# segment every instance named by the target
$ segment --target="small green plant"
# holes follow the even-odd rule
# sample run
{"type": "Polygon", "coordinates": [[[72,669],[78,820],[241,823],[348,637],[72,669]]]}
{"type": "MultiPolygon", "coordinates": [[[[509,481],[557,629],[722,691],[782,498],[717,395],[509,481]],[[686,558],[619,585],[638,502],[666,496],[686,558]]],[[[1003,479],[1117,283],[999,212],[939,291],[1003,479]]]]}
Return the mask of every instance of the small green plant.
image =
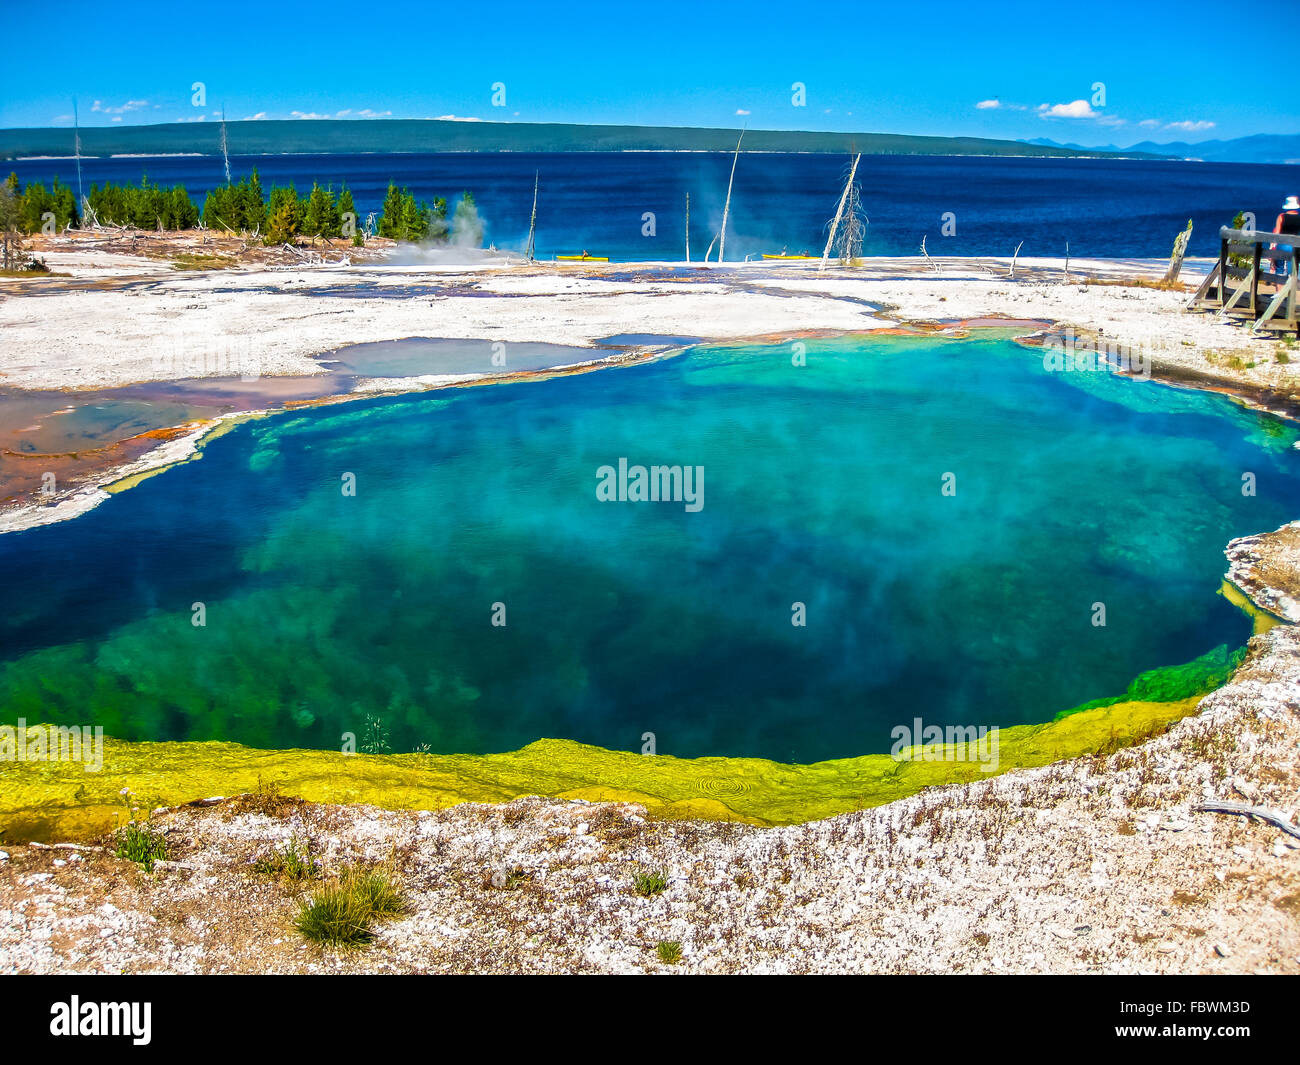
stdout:
{"type": "Polygon", "coordinates": [[[1282,350],[1277,353],[1275,361],[1280,364],[1289,364],[1291,361],[1290,357],[1286,351],[1282,350]]]}
{"type": "Polygon", "coordinates": [[[276,781],[264,781],[259,773],[257,787],[252,791],[235,797],[229,808],[231,813],[253,813],[269,817],[282,818],[301,801],[284,795],[276,781]]]}
{"type": "Polygon", "coordinates": [[[668,879],[663,870],[643,870],[633,875],[632,885],[637,894],[648,898],[662,893],[668,887],[668,879]]]}
{"type": "Polygon", "coordinates": [[[319,874],[319,865],[312,856],[310,839],[300,843],[296,836],[282,847],[274,850],[271,854],[256,861],[253,867],[255,872],[271,876],[283,876],[290,881],[297,882],[313,879],[319,874]]]}
{"type": "Polygon", "coordinates": [[[391,750],[388,740],[388,731],[385,727],[381,718],[377,716],[366,716],[362,739],[359,745],[361,752],[369,754],[388,754],[391,750]]]}
{"type": "MultiPolygon", "coordinates": [[[[1235,253],[1229,253],[1228,258],[1229,264],[1235,267],[1245,268],[1253,264],[1253,259],[1243,254],[1235,253]]],[[[1241,230],[1245,228],[1246,216],[1244,212],[1238,212],[1233,218],[1231,228],[1241,230]]]]}
{"type": "Polygon", "coordinates": [[[656,947],[656,950],[659,958],[663,963],[671,965],[675,964],[680,960],[682,953],[681,943],[678,941],[659,941],[656,947]]]}
{"type": "Polygon", "coordinates": [[[376,870],[362,870],[347,868],[336,882],[323,886],[308,900],[300,901],[295,927],[305,938],[319,943],[342,946],[358,946],[369,942],[374,936],[373,926],[376,920],[396,916],[405,911],[405,901],[386,873],[376,870]]]}
{"type": "Polygon", "coordinates": [[[132,798],[129,788],[122,788],[120,794],[124,802],[126,821],[114,832],[115,844],[114,854],[119,858],[138,863],[146,871],[152,871],[155,861],[166,859],[166,841],[162,832],[156,829],[149,823],[147,815],[139,819],[140,807],[132,805],[132,798]]]}

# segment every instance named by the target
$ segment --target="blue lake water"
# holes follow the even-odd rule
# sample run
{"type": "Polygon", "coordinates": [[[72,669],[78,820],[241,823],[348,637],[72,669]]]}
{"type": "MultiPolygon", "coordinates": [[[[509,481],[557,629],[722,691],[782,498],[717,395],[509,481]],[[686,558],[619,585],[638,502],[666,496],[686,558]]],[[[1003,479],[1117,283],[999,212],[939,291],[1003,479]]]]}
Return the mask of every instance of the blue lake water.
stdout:
{"type": "Polygon", "coordinates": [[[494,751],[552,735],[631,750],[652,730],[662,753],[756,755],[797,762],[887,750],[897,722],[1012,724],[1042,720],[1088,699],[1119,694],[1138,672],[1246,642],[1249,621],[1217,594],[1227,540],[1293,519],[1300,494],[1296,428],[1214,396],[1095,374],[1046,372],[1039,355],[992,334],[975,340],[890,337],[807,340],[807,366],[792,366],[790,347],[703,347],[670,359],[563,378],[354,402],[251,421],[206,446],[202,459],[155,476],[73,522],[0,537],[0,702],[4,717],[102,723],[110,734],[132,739],[232,739],[259,746],[338,748],[341,734],[380,716],[396,750],[494,751]],[[703,504],[601,501],[597,470],[620,461],[703,468],[703,504]],[[1242,473],[1256,474],[1258,495],[1242,495],[1242,473]],[[1095,603],[1105,603],[1107,625],[1094,626],[1095,603]],[[806,626],[791,624],[796,602],[806,610],[806,626]]]}
{"type": "MultiPolygon", "coordinates": [[[[1068,241],[1072,257],[1168,257],[1174,238],[1190,217],[1196,223],[1189,255],[1218,255],[1218,229],[1241,211],[1254,211],[1260,228],[1270,228],[1285,195],[1300,192],[1296,166],[1123,160],[901,156],[864,156],[857,173],[868,218],[864,254],[916,254],[923,235],[932,255],[1010,255],[1023,240],[1022,256],[1063,256],[1068,241]],[[941,236],[942,215],[955,215],[955,235],[941,236]]],[[[305,195],[313,181],[352,187],[360,215],[379,210],[389,179],[408,186],[421,198],[473,192],[486,223],[485,240],[503,248],[523,248],[528,230],[535,172],[540,175],[537,244],[539,258],[585,251],[619,260],[681,260],[685,251],[685,196],[690,193],[692,257],[701,260],[721,222],[732,156],[718,153],[436,153],[234,157],[231,168],[238,177],[258,167],[264,185],[293,183],[305,195]],[[654,215],[654,236],[643,235],[646,211],[654,215]]],[[[820,253],[847,171],[846,158],[808,154],[741,154],[728,224],[727,259],[780,251],[820,253]]],[[[225,179],[221,157],[95,158],[83,162],[86,188],[93,182],[140,180],[142,173],[166,185],[182,182],[196,200],[225,179]]],[[[76,180],[72,160],[28,160],[13,164],[21,180],[76,180]]]]}

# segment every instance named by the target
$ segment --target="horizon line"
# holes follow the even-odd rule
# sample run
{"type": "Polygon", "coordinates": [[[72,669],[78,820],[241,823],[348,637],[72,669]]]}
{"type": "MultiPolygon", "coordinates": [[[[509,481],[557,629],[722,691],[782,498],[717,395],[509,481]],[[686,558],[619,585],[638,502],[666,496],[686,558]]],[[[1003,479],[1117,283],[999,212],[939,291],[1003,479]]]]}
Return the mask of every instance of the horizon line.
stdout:
{"type": "MultiPolygon", "coordinates": [[[[850,137],[856,136],[899,137],[940,140],[970,140],[1069,148],[1072,142],[1056,141],[1049,138],[1026,138],[994,137],[970,134],[922,134],[861,130],[852,131],[778,127],[655,124],[640,122],[608,122],[540,121],[468,117],[403,117],[389,116],[364,118],[324,116],[314,117],[215,119],[211,122],[175,120],[157,122],[113,123],[90,126],[58,125],[0,127],[0,133],[28,131],[148,129],[169,126],[256,125],[275,123],[313,124],[328,123],[376,124],[405,122],[456,125],[545,126],[568,126],[582,128],[667,129],[730,132],[761,132],[850,137]]],[[[1183,140],[1157,141],[1150,139],[1136,141],[1127,148],[1080,145],[1084,150],[1112,152],[1130,150],[1138,144],[1170,145],[1183,144],[1190,146],[1244,140],[1254,137],[1300,136],[1295,134],[1257,132],[1233,138],[1210,138],[1198,141],[1183,140]]]]}

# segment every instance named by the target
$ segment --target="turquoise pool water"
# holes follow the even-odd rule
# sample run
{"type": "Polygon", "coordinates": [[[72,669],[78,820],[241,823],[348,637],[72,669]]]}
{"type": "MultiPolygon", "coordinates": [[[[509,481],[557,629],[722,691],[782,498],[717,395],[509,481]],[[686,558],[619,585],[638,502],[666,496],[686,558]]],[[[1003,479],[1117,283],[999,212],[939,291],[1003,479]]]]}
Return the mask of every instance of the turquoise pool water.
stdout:
{"type": "Polygon", "coordinates": [[[478,752],[511,749],[546,735],[635,750],[652,731],[660,753],[754,755],[798,762],[887,750],[898,722],[1009,724],[1038,721],[1086,700],[1119,693],[1138,672],[1246,641],[1249,622],[1217,594],[1227,540],[1295,518],[1300,496],[1296,429],[1213,396],[1095,373],[1048,373],[1039,355],[996,333],[973,339],[889,337],[806,340],[806,366],[792,365],[792,346],[697,348],[676,358],[555,379],[355,402],[251,421],[206,446],[203,458],[150,479],[73,522],[0,538],[2,717],[102,723],[109,733],[131,739],[231,739],[266,747],[333,747],[377,716],[393,749],[478,752]],[[620,464],[702,467],[702,503],[601,501],[598,470],[620,464]],[[1257,494],[1242,495],[1245,472],[1256,475],[1257,494]]]}

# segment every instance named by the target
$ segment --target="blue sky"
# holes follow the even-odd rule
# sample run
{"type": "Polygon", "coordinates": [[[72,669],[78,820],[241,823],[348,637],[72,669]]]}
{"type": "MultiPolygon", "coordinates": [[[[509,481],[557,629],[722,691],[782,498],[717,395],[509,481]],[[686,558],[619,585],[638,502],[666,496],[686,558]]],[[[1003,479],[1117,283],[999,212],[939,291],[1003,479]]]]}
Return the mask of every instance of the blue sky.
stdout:
{"type": "Polygon", "coordinates": [[[1264,92],[1256,76],[1230,85],[1221,73],[1223,44],[1276,43],[1285,10],[1296,14],[1296,1],[1087,0],[1083,3],[922,0],[848,3],[604,2],[440,4],[399,0],[372,5],[323,0],[296,9],[272,3],[140,4],[75,1],[57,6],[21,3],[5,16],[15,42],[0,70],[0,127],[70,125],[74,96],[84,125],[213,120],[224,103],[227,118],[391,117],[726,126],[1051,139],[1094,145],[1300,132],[1300,94],[1286,91],[1275,69],[1264,92]],[[504,84],[504,106],[493,105],[493,84],[504,84]],[[205,85],[202,107],[193,104],[195,82],[205,85]],[[804,106],[795,106],[795,82],[805,86],[804,106]]]}

